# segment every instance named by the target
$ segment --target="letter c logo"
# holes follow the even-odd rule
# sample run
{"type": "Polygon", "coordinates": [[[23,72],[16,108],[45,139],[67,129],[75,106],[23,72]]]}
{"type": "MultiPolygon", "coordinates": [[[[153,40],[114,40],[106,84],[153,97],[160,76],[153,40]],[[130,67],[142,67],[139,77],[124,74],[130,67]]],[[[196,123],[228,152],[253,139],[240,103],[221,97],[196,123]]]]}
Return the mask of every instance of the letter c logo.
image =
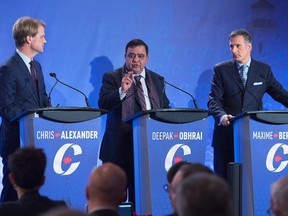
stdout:
{"type": "Polygon", "coordinates": [[[165,169],[168,173],[168,171],[172,165],[173,163],[173,159],[177,150],[180,148],[184,149],[183,150],[183,155],[185,156],[191,154],[191,150],[189,146],[182,144],[177,144],[173,146],[169,151],[166,156],[165,161],[165,169]]]}
{"type": "Polygon", "coordinates": [[[269,171],[274,172],[280,172],[286,168],[288,163],[288,161],[282,161],[278,167],[279,168],[275,168],[273,164],[274,158],[277,150],[281,147],[284,155],[288,154],[288,145],[282,143],[278,143],[273,146],[272,147],[269,151],[267,155],[266,162],[266,166],[269,171]]]}
{"type": "Polygon", "coordinates": [[[75,162],[71,164],[69,168],[65,172],[62,168],[62,163],[65,153],[70,147],[73,148],[74,152],[74,155],[77,155],[82,154],[82,150],[80,146],[75,144],[68,143],[64,145],[57,151],[57,152],[55,156],[53,164],[53,168],[56,173],[60,175],[69,175],[73,173],[78,167],[80,163],[81,162],[75,162]]]}

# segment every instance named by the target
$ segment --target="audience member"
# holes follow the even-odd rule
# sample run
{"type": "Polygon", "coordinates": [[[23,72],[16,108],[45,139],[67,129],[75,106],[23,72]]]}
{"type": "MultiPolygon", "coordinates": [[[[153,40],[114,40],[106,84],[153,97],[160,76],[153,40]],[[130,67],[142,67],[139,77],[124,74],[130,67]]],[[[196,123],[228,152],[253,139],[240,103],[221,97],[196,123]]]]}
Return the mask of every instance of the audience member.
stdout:
{"type": "Polygon", "coordinates": [[[58,209],[53,209],[43,214],[40,215],[42,216],[86,216],[88,215],[83,212],[75,209],[61,208],[56,208],[58,209]]]}
{"type": "Polygon", "coordinates": [[[195,163],[185,162],[187,163],[183,163],[175,167],[174,166],[172,171],[171,171],[173,174],[173,170],[178,168],[177,167],[179,166],[178,171],[174,173],[174,177],[172,178],[171,183],[169,186],[169,196],[174,213],[170,215],[176,216],[178,215],[177,212],[177,208],[176,203],[177,197],[176,192],[177,188],[183,179],[184,179],[193,174],[201,172],[205,172],[211,174],[213,174],[212,170],[205,166],[205,165],[199,163],[195,163]]]}
{"type": "Polygon", "coordinates": [[[176,163],[168,170],[168,171],[166,176],[168,184],[172,184],[171,183],[174,177],[177,172],[181,167],[182,166],[186,164],[187,164],[191,163],[187,161],[180,161],[176,163]]]}
{"type": "Polygon", "coordinates": [[[286,177],[283,177],[278,180],[271,185],[271,190],[270,201],[271,207],[269,211],[269,212],[273,213],[277,216],[281,216],[288,215],[288,176],[284,176],[286,177]]]}
{"type": "Polygon", "coordinates": [[[173,213],[172,213],[166,216],[175,216],[177,215],[173,204],[172,201],[172,191],[168,189],[171,187],[171,184],[174,177],[177,172],[183,165],[191,163],[187,161],[180,161],[176,163],[172,166],[171,167],[168,171],[166,176],[168,184],[166,185],[164,185],[164,190],[169,193],[169,198],[173,209],[173,213]]]}
{"type": "Polygon", "coordinates": [[[56,201],[52,200],[47,197],[40,195],[39,191],[40,187],[44,184],[45,178],[44,173],[46,165],[46,157],[42,149],[38,149],[31,147],[25,147],[15,151],[14,153],[9,156],[8,163],[10,170],[9,178],[13,186],[17,193],[19,201],[11,201],[0,204],[0,215],[15,216],[35,216],[45,212],[53,208],[60,207],[66,207],[65,201],[56,201]]]}
{"type": "Polygon", "coordinates": [[[199,172],[192,175],[187,176],[179,185],[176,192],[177,196],[176,207],[177,205],[177,212],[179,216],[232,216],[231,201],[229,190],[229,186],[225,180],[218,176],[203,172],[199,172]]]}
{"type": "Polygon", "coordinates": [[[86,190],[87,206],[88,214],[92,216],[118,216],[118,207],[120,203],[125,201],[126,196],[127,178],[124,170],[119,166],[109,162],[108,162],[98,167],[93,169],[90,175],[89,180],[88,187],[87,185],[86,190]]]}

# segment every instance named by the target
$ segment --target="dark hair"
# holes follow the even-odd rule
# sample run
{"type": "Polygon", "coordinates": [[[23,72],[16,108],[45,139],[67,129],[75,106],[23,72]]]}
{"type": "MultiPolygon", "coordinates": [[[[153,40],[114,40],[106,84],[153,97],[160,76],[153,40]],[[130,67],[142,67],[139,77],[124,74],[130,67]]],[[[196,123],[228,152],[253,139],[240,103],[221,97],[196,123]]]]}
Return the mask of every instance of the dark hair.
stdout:
{"type": "Polygon", "coordinates": [[[228,216],[232,215],[232,206],[231,199],[229,191],[229,187],[226,181],[220,177],[216,175],[202,172],[203,173],[196,173],[185,178],[181,183],[177,189],[177,203],[178,213],[185,216],[195,215],[208,216],[214,215],[215,216],[228,216]]]}
{"type": "Polygon", "coordinates": [[[140,39],[134,39],[130,41],[129,41],[126,46],[125,51],[125,55],[127,52],[128,48],[132,48],[138,46],[144,46],[146,51],[147,56],[148,54],[148,46],[145,42],[140,39]]]}
{"type": "Polygon", "coordinates": [[[31,36],[34,37],[38,32],[38,27],[42,25],[44,29],[46,26],[46,24],[41,20],[39,20],[26,16],[19,18],[15,23],[12,30],[12,34],[17,48],[23,46],[26,42],[26,38],[27,36],[31,36]]]}
{"type": "Polygon", "coordinates": [[[24,147],[17,150],[12,154],[9,156],[8,161],[8,165],[10,170],[14,177],[15,183],[18,186],[24,189],[32,189],[36,187],[41,186],[42,177],[44,176],[44,173],[46,165],[46,156],[43,151],[42,149],[38,149],[33,147],[24,147]]]}
{"type": "Polygon", "coordinates": [[[200,173],[202,172],[210,174],[213,174],[213,171],[211,169],[204,165],[200,163],[188,163],[190,164],[186,164],[182,166],[181,166],[179,170],[181,170],[183,173],[183,177],[182,177],[183,179],[187,177],[196,173],[200,173]]]}
{"type": "Polygon", "coordinates": [[[180,161],[176,163],[172,166],[171,167],[168,171],[166,177],[169,184],[171,183],[175,175],[180,168],[185,165],[190,164],[190,162],[186,161],[180,161]]]}
{"type": "Polygon", "coordinates": [[[245,41],[249,43],[252,43],[252,39],[250,33],[245,29],[237,29],[239,30],[235,30],[230,33],[229,38],[230,39],[237,36],[243,36],[245,41]]]}

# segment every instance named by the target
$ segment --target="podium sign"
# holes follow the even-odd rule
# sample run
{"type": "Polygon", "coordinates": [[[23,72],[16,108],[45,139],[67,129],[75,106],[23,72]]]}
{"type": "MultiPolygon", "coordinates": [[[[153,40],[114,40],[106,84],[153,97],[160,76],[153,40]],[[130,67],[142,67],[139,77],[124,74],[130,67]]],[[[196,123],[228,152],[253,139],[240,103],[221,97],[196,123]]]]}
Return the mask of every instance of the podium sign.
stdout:
{"type": "Polygon", "coordinates": [[[240,118],[235,121],[234,125],[235,161],[243,164],[242,195],[242,215],[250,215],[261,216],[266,214],[266,212],[270,205],[270,185],[283,176],[287,175],[288,167],[288,119],[287,112],[263,111],[261,112],[249,112],[245,114],[240,118]]]}
{"type": "MultiPolygon", "coordinates": [[[[105,122],[104,116],[101,116],[88,120],[76,122],[69,121],[64,123],[43,118],[36,113],[32,113],[20,119],[21,146],[33,145],[38,148],[43,148],[47,158],[47,164],[45,173],[46,179],[44,184],[41,188],[40,193],[47,196],[52,199],[63,199],[69,207],[85,210],[86,201],[85,192],[85,188],[88,182],[88,178],[91,171],[94,166],[97,166],[99,148],[103,135],[102,127],[100,126],[105,122]]],[[[61,110],[60,112],[69,112],[61,110]]]]}
{"type": "Polygon", "coordinates": [[[199,112],[192,110],[184,111],[182,110],[161,110],[157,112],[170,112],[167,120],[153,117],[155,110],[142,116],[137,117],[133,121],[134,155],[135,185],[136,213],[140,215],[166,215],[173,212],[170,202],[168,193],[164,191],[164,187],[167,183],[166,174],[170,167],[175,163],[183,160],[193,162],[205,163],[205,158],[207,138],[208,121],[206,117],[208,116],[207,111],[199,112]],[[177,121],[181,115],[187,111],[190,117],[177,121]],[[189,118],[194,116],[194,120],[189,118]]]}

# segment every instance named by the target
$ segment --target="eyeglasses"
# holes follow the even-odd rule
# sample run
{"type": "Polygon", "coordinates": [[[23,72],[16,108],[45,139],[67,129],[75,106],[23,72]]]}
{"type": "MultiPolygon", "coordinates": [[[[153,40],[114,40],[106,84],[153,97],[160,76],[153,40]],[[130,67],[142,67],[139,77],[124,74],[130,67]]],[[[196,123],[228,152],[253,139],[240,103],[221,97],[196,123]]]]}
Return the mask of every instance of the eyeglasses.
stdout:
{"type": "Polygon", "coordinates": [[[145,60],[143,59],[147,56],[144,54],[140,54],[130,53],[126,55],[129,57],[127,58],[133,59],[137,56],[140,60],[145,60]]]}
{"type": "Polygon", "coordinates": [[[271,207],[269,207],[266,212],[268,215],[273,216],[275,215],[271,207]]]}

